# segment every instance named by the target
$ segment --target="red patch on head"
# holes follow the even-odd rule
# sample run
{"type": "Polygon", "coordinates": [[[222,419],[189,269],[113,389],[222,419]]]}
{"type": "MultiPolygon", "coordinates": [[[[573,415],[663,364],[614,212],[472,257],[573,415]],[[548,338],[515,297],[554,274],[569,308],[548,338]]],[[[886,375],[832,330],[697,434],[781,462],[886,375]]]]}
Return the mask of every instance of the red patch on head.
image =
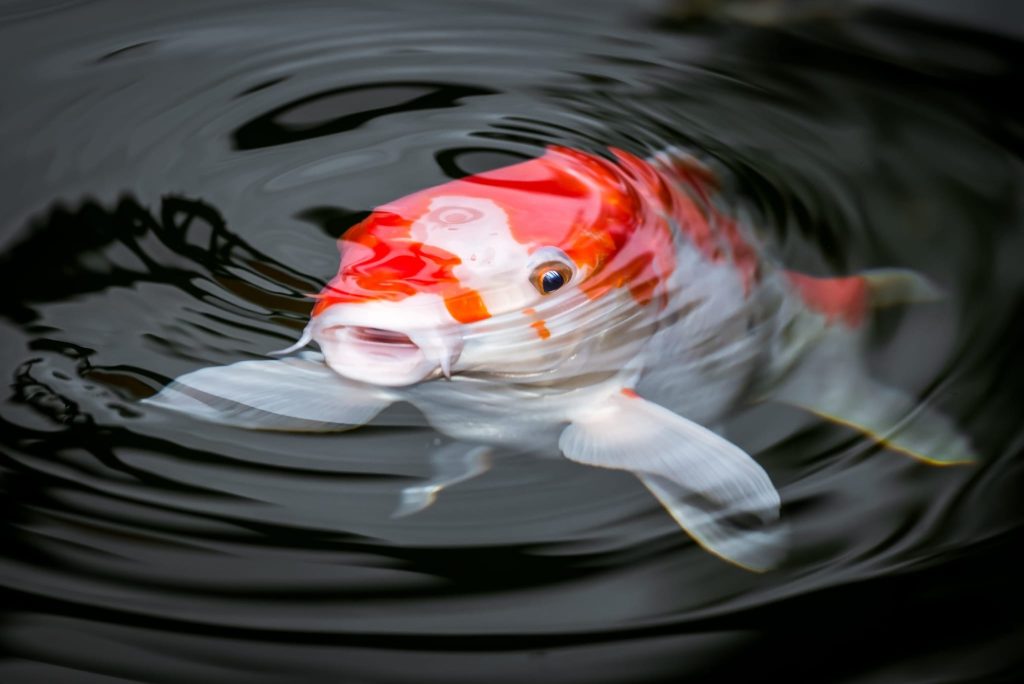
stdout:
{"type": "Polygon", "coordinates": [[[456,255],[411,239],[412,225],[427,214],[433,198],[445,195],[489,199],[506,212],[512,237],[528,247],[556,246],[566,253],[586,277],[581,289],[590,297],[598,297],[615,288],[626,288],[638,304],[665,303],[664,281],[675,267],[675,248],[666,216],[671,216],[690,240],[712,259],[726,250],[749,281],[753,279],[757,259],[731,222],[720,219],[710,206],[702,207],[681,186],[687,181],[666,168],[656,167],[622,150],[612,150],[618,163],[597,156],[553,145],[542,157],[451,182],[413,194],[382,206],[343,237],[341,267],[314,307],[314,316],[333,304],[380,300],[397,301],[422,291],[442,296],[452,317],[465,324],[490,317],[479,293],[461,286],[452,269],[461,262],[456,255]],[[664,172],[672,173],[674,182],[665,182],[664,172]],[[717,235],[708,219],[716,220],[717,235]]]}
{"type": "Polygon", "coordinates": [[[413,195],[402,201],[402,206],[375,211],[369,217],[346,233],[340,242],[342,256],[338,274],[324,289],[312,313],[316,316],[329,306],[340,303],[356,303],[376,300],[397,301],[418,293],[430,293],[442,296],[447,309],[454,319],[462,323],[470,323],[485,319],[490,316],[479,293],[460,284],[452,270],[462,262],[459,257],[443,249],[411,239],[411,227],[429,206],[429,197],[413,195]]]}

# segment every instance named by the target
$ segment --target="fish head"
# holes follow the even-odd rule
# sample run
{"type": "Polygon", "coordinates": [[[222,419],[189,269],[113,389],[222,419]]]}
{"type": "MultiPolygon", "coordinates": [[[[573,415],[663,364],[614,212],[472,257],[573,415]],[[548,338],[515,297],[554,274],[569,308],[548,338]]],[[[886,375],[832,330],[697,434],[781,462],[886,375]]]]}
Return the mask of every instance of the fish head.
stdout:
{"type": "Polygon", "coordinates": [[[649,235],[655,222],[644,192],[621,163],[567,148],[550,148],[542,157],[439,185],[382,205],[344,234],[339,242],[341,257],[338,273],[318,296],[309,329],[331,369],[350,379],[385,386],[403,386],[459,372],[500,373],[544,372],[577,353],[585,340],[603,325],[597,302],[613,300],[612,292],[646,290],[634,303],[648,304],[656,262],[662,267],[667,245],[649,235]]]}

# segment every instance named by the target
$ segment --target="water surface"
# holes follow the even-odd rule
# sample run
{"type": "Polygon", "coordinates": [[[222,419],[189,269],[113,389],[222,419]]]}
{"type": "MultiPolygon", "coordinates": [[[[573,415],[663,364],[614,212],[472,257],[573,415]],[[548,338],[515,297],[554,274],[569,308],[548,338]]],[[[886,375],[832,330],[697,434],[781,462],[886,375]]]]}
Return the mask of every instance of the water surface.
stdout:
{"type": "Polygon", "coordinates": [[[205,2],[138,9],[132,2],[49,2],[0,4],[2,231],[0,235],[0,371],[8,389],[1,407],[3,535],[0,681],[662,682],[744,680],[899,682],[1013,681],[1020,670],[1021,593],[1015,555],[1021,544],[1024,271],[1019,40],[995,16],[840,9],[751,17],[739,2],[702,14],[686,3],[380,2],[371,4],[205,2]],[[182,372],[264,355],[298,337],[316,292],[338,267],[334,239],[376,205],[430,185],[538,155],[548,143],[598,151],[612,144],[642,155],[673,144],[694,150],[721,166],[727,202],[757,223],[782,264],[820,275],[895,265],[924,272],[948,293],[942,303],[881,312],[870,341],[875,374],[955,418],[982,454],[976,467],[931,469],[789,408],[757,406],[726,426],[730,436],[758,457],[780,489],[794,544],[782,569],[758,576],[724,564],[689,541],[631,475],[578,466],[547,454],[505,455],[489,474],[446,491],[436,506],[410,519],[390,517],[399,490],[430,473],[424,456],[445,439],[428,429],[371,427],[339,435],[253,433],[140,410],[137,402],[182,372]]]}

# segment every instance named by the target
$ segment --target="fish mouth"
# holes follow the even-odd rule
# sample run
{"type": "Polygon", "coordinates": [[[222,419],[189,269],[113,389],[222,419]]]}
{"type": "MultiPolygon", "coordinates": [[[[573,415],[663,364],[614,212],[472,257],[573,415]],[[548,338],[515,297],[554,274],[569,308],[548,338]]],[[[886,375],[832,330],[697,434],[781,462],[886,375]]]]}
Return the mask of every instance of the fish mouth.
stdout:
{"type": "Polygon", "coordinates": [[[418,349],[418,345],[407,335],[398,331],[388,330],[380,328],[357,326],[335,326],[325,331],[329,334],[348,334],[352,339],[380,347],[382,351],[402,350],[412,348],[418,349]]]}
{"type": "Polygon", "coordinates": [[[350,323],[346,321],[325,321],[313,331],[312,337],[320,346],[328,366],[340,375],[361,382],[384,386],[407,386],[440,375],[450,377],[452,366],[461,351],[461,345],[434,330],[403,330],[350,323]]]}

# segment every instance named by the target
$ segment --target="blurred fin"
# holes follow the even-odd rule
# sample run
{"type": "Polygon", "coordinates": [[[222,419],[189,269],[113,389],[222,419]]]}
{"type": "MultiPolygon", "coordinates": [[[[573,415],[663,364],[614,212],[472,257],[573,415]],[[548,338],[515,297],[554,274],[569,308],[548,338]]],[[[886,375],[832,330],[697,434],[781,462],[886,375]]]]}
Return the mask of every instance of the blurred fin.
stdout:
{"type": "Polygon", "coordinates": [[[768,523],[759,520],[754,526],[746,526],[742,517],[732,521],[729,511],[702,506],[700,499],[683,487],[664,477],[644,474],[638,477],[656,497],[666,510],[690,535],[701,547],[726,561],[753,572],[764,572],[778,566],[784,558],[788,544],[788,531],[785,525],[777,519],[768,523]]]}
{"type": "Polygon", "coordinates": [[[702,547],[729,562],[753,571],[764,571],[776,566],[784,552],[785,534],[778,522],[780,502],[778,494],[764,470],[743,450],[711,431],[625,389],[574,420],[562,433],[558,445],[567,458],[587,465],[632,471],[641,479],[673,517],[702,547]]]}
{"type": "Polygon", "coordinates": [[[904,304],[934,302],[943,299],[943,294],[939,287],[926,277],[911,270],[895,268],[891,269],[876,269],[865,271],[861,274],[868,284],[870,305],[874,307],[881,307],[904,304]]]}
{"type": "Polygon", "coordinates": [[[800,363],[774,390],[768,398],[805,409],[828,420],[856,429],[885,446],[932,465],[949,465],[970,463],[976,460],[976,455],[967,438],[960,433],[950,419],[900,391],[873,380],[858,359],[856,340],[843,330],[831,329],[805,354],[800,363]]]}
{"type": "Polygon", "coordinates": [[[924,276],[906,269],[876,269],[854,276],[838,278],[817,278],[793,272],[785,272],[807,309],[792,319],[773,356],[771,367],[758,386],[767,398],[800,407],[826,419],[855,429],[891,449],[932,465],[948,465],[970,463],[977,459],[974,450],[950,419],[899,391],[872,380],[861,362],[860,337],[847,327],[830,325],[838,318],[852,328],[862,322],[869,308],[936,301],[942,297],[940,289],[924,276]]]}
{"type": "Polygon", "coordinates": [[[326,431],[342,430],[367,423],[394,400],[378,388],[347,381],[332,371],[312,353],[304,358],[292,357],[276,360],[246,361],[224,366],[206,368],[183,375],[143,403],[190,415],[211,422],[240,427],[273,430],[326,431]]]}
{"type": "Polygon", "coordinates": [[[391,517],[398,518],[418,513],[432,505],[441,491],[455,484],[477,477],[490,469],[492,448],[483,446],[471,446],[460,443],[454,443],[439,448],[431,453],[430,460],[434,475],[424,483],[407,487],[402,490],[399,504],[391,517]]]}
{"type": "Polygon", "coordinates": [[[824,316],[829,322],[840,321],[851,327],[858,327],[865,320],[869,309],[903,304],[933,302],[943,298],[940,289],[923,275],[906,269],[874,269],[853,276],[831,277],[816,277],[793,271],[786,271],[785,275],[808,309],[824,316]]]}

